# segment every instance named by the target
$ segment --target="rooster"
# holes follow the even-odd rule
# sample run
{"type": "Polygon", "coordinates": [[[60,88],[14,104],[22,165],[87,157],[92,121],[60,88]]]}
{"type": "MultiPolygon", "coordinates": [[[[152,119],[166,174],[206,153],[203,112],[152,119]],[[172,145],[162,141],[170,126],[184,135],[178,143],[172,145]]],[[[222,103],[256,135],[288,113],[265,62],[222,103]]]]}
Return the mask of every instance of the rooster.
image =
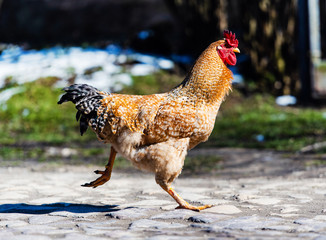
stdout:
{"type": "Polygon", "coordinates": [[[82,186],[96,188],[110,180],[114,162],[117,152],[130,161],[134,166],[142,170],[153,172],[157,183],[179,204],[178,208],[199,211],[213,206],[212,205],[194,206],[190,204],[178,195],[171,185],[174,180],[181,173],[187,152],[200,143],[206,141],[212,132],[219,107],[231,88],[232,74],[226,65],[235,65],[237,60],[235,54],[240,52],[238,48],[238,41],[234,33],[224,30],[224,39],[213,43],[201,54],[184,80],[177,86],[169,92],[150,95],[127,95],[104,92],[85,84],[75,84],[63,89],[64,93],[57,104],[69,101],[74,103],[77,110],[76,119],[80,121],[80,131],[82,136],[89,126],[96,134],[100,141],[111,144],[111,149],[109,159],[104,171],[95,171],[100,177],[93,181],[82,186]]]}

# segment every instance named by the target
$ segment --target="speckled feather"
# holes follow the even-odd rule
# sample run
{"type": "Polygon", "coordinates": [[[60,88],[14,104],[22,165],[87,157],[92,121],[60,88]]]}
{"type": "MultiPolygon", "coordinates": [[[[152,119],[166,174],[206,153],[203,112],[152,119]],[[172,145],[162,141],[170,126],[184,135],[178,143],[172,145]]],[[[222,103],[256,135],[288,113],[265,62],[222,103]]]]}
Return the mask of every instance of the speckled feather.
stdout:
{"type": "Polygon", "coordinates": [[[112,144],[116,151],[128,159],[138,168],[155,172],[157,182],[167,184],[180,174],[187,151],[201,142],[206,141],[213,130],[215,119],[221,103],[231,88],[232,74],[220,58],[217,52],[217,47],[226,41],[221,40],[211,44],[200,56],[184,81],[177,87],[166,93],[140,96],[105,93],[87,85],[76,85],[63,89],[67,92],[58,102],[72,101],[78,110],[76,118],[81,121],[81,133],[86,132],[85,124],[89,125],[101,141],[112,144]]]}
{"type": "MultiPolygon", "coordinates": [[[[181,138],[192,137],[191,142],[192,147],[207,139],[213,128],[217,112],[221,103],[231,87],[232,73],[219,58],[216,52],[216,46],[220,43],[216,42],[211,45],[199,58],[187,77],[184,82],[169,92],[164,94],[144,95],[145,96],[112,94],[103,96],[101,101],[102,105],[98,108],[97,115],[102,117],[103,111],[112,117],[108,118],[107,126],[111,128],[112,134],[119,134],[119,130],[127,128],[132,132],[139,132],[143,134],[144,145],[164,141],[170,138],[181,138]]],[[[101,137],[101,139],[105,138],[104,134],[100,128],[98,132],[96,128],[94,129],[101,137]]],[[[111,131],[104,131],[106,133],[111,131]]]]}

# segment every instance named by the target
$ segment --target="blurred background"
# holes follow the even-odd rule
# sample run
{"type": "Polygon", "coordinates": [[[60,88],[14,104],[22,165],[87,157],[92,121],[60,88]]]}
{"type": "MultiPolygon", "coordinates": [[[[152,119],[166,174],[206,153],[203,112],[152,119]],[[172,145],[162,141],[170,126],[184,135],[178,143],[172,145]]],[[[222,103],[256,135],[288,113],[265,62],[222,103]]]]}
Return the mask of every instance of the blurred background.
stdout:
{"type": "MultiPolygon", "coordinates": [[[[326,0],[261,0],[255,1],[223,0],[27,0],[0,0],[0,158],[2,163],[13,164],[18,160],[29,160],[77,163],[84,162],[103,162],[108,154],[108,148],[99,143],[92,132],[80,137],[73,104],[56,105],[61,92],[61,88],[73,83],[87,83],[106,91],[134,94],[148,94],[167,91],[181,82],[198,55],[212,42],[222,38],[223,30],[228,29],[236,33],[241,51],[236,67],[231,67],[234,74],[234,89],[222,106],[213,132],[208,142],[201,144],[200,148],[238,147],[275,150],[293,153],[298,152],[313,151],[321,154],[325,152],[326,140],[326,0]]],[[[219,159],[213,158],[208,160],[214,164],[219,159]]],[[[128,163],[121,160],[119,164],[123,167],[128,163]]],[[[322,157],[317,164],[326,164],[322,157]]],[[[200,158],[199,165],[208,158],[200,158]]]]}

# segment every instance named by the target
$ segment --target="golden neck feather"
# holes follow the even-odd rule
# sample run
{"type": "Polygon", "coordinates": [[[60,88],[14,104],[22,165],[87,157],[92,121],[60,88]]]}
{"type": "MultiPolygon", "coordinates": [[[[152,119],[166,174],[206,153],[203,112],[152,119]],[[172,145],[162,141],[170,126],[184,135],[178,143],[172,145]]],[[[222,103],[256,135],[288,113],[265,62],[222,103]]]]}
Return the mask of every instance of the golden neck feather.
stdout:
{"type": "Polygon", "coordinates": [[[233,78],[232,73],[226,66],[220,58],[217,52],[217,46],[224,42],[224,40],[213,43],[201,54],[185,79],[181,84],[170,92],[175,96],[187,96],[187,98],[198,102],[214,104],[220,104],[224,98],[231,88],[231,83],[233,78]]]}

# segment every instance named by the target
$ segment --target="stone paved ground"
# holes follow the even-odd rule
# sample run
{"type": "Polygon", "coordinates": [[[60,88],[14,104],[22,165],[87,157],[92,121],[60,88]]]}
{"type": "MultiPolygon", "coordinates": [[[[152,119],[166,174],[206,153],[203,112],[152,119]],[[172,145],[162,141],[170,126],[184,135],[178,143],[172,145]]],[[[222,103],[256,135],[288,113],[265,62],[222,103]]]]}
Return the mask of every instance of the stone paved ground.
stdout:
{"type": "Polygon", "coordinates": [[[308,168],[302,163],[313,157],[303,157],[287,158],[283,155],[265,151],[255,152],[244,150],[222,150],[210,154],[217,154],[228,157],[218,175],[183,176],[176,180],[174,186],[180,195],[196,204],[214,204],[215,207],[199,212],[184,210],[175,210],[176,204],[156,183],[153,176],[139,172],[130,174],[113,172],[112,179],[105,185],[96,189],[84,188],[79,185],[92,180],[95,176],[92,172],[94,167],[64,165],[59,167],[45,167],[41,164],[32,164],[15,167],[0,167],[0,239],[31,239],[35,240],[48,239],[156,239],[267,239],[326,239],[326,185],[325,168],[308,168]]]}

